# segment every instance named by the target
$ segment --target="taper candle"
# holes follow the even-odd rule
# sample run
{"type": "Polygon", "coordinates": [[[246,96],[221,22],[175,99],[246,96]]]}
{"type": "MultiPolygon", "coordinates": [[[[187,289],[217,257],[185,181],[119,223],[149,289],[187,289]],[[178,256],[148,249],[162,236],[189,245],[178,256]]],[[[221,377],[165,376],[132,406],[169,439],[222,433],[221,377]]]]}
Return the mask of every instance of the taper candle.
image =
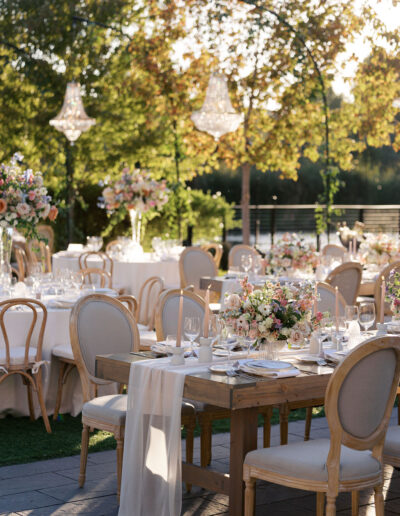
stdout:
{"type": "Polygon", "coordinates": [[[177,335],[176,342],[176,346],[179,347],[181,346],[181,340],[182,326],[183,306],[183,290],[181,290],[180,295],[179,305],[178,320],[177,335]]]}
{"type": "Polygon", "coordinates": [[[203,326],[203,336],[204,338],[208,338],[209,330],[209,322],[210,316],[209,312],[210,294],[210,286],[212,285],[209,285],[206,291],[205,298],[205,312],[203,326]]]}
{"type": "Polygon", "coordinates": [[[337,285],[335,288],[335,310],[336,328],[336,332],[340,331],[339,330],[339,299],[338,295],[339,293],[337,285]]]}
{"type": "Polygon", "coordinates": [[[381,287],[381,296],[380,315],[380,323],[383,324],[384,322],[384,311],[385,301],[386,287],[386,283],[384,278],[382,275],[381,280],[382,280],[381,287]]]}
{"type": "Polygon", "coordinates": [[[316,317],[317,313],[317,299],[318,295],[317,288],[317,283],[315,283],[314,296],[314,317],[316,317]]]}

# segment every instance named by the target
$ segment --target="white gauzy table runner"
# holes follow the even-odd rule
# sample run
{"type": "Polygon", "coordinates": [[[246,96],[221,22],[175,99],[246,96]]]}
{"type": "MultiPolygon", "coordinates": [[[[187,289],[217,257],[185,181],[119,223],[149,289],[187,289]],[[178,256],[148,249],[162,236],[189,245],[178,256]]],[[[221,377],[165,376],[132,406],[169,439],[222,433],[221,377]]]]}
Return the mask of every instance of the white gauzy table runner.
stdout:
{"type": "Polygon", "coordinates": [[[170,358],[132,363],[130,370],[127,417],[126,421],[122,479],[119,516],[180,516],[182,500],[181,457],[181,406],[183,394],[185,375],[207,370],[208,364],[199,364],[197,359],[188,359],[184,366],[170,366],[170,358]]]}

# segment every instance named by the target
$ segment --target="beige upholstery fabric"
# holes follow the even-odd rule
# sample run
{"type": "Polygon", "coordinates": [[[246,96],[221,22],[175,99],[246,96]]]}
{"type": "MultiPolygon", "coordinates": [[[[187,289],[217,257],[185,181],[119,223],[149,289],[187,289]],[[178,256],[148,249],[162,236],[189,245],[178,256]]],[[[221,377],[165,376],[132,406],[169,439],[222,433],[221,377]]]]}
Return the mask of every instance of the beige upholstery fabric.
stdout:
{"type": "Polygon", "coordinates": [[[347,250],[345,247],[337,246],[338,245],[327,244],[322,250],[322,255],[331,256],[335,257],[342,258],[347,250]]]}
{"type": "Polygon", "coordinates": [[[359,273],[357,269],[348,269],[336,275],[329,283],[334,287],[338,286],[339,292],[342,294],[348,305],[352,305],[356,297],[359,287],[360,282],[359,279],[359,273]]]}
{"type": "MultiPolygon", "coordinates": [[[[172,296],[167,299],[164,305],[162,315],[162,323],[164,336],[177,334],[179,303],[180,294],[178,293],[172,296]]],[[[198,316],[200,319],[200,327],[202,328],[204,313],[203,307],[193,300],[184,296],[183,301],[182,333],[184,337],[183,328],[185,317],[193,317],[198,316]]]]}
{"type": "Polygon", "coordinates": [[[57,357],[70,359],[73,360],[74,358],[71,346],[66,344],[67,345],[61,345],[56,347],[52,349],[52,354],[57,357]]]}
{"type": "Polygon", "coordinates": [[[127,407],[127,395],[108,395],[95,398],[87,402],[83,405],[82,414],[83,417],[87,417],[114,425],[123,426],[125,423],[127,407]]]}
{"type": "Polygon", "coordinates": [[[241,267],[241,257],[244,255],[258,256],[259,254],[256,250],[251,248],[249,249],[244,248],[240,246],[236,246],[232,247],[229,253],[229,266],[241,267]]]}
{"type": "MultiPolygon", "coordinates": [[[[330,446],[330,439],[319,439],[305,442],[291,443],[287,445],[255,450],[246,454],[245,463],[255,467],[260,467],[269,471],[301,479],[315,481],[328,481],[326,462],[330,446]]],[[[359,451],[342,446],[340,461],[340,480],[362,479],[377,476],[381,470],[379,461],[373,458],[370,451],[359,451]]]]}
{"type": "Polygon", "coordinates": [[[187,284],[192,284],[196,289],[200,289],[200,278],[204,276],[214,276],[216,267],[212,255],[200,249],[193,248],[183,256],[183,268],[187,284]]]}
{"type": "MultiPolygon", "coordinates": [[[[24,364],[25,346],[17,346],[13,347],[10,347],[10,365],[17,365],[24,364]]],[[[37,349],[31,347],[29,350],[28,361],[32,363],[36,361],[36,355],[37,349]]],[[[0,364],[6,364],[6,352],[3,347],[0,351],[0,364]]]]}
{"type": "Polygon", "coordinates": [[[340,420],[344,430],[356,437],[367,438],[377,427],[381,423],[393,380],[396,364],[396,353],[391,349],[375,352],[358,362],[348,374],[341,387],[338,400],[338,411],[340,420]]]}
{"type": "MultiPolygon", "coordinates": [[[[318,311],[323,312],[329,312],[333,317],[335,314],[336,298],[335,293],[331,291],[324,287],[324,285],[318,284],[317,291],[319,295],[318,305],[318,311]]],[[[339,316],[345,316],[345,307],[339,300],[339,316]]]]}
{"type": "Polygon", "coordinates": [[[134,339],[129,323],[122,312],[116,307],[106,302],[95,300],[82,306],[79,315],[77,328],[80,346],[84,362],[90,374],[95,377],[95,359],[96,355],[114,352],[127,353],[133,349],[134,339]]]}
{"type": "Polygon", "coordinates": [[[388,456],[395,457],[400,457],[400,426],[396,425],[397,426],[389,426],[388,430],[387,430],[384,448],[383,454],[388,456]]]}

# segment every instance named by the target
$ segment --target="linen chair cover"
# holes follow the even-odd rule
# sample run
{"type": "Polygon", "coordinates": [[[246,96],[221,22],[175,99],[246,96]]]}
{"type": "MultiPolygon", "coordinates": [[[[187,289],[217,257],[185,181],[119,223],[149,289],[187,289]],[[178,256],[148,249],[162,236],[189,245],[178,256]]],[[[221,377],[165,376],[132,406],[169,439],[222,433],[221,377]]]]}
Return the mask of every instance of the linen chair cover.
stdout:
{"type": "Polygon", "coordinates": [[[107,253],[100,251],[89,251],[82,253],[79,257],[78,261],[80,270],[86,269],[92,266],[88,262],[91,258],[95,258],[99,259],[101,263],[99,265],[95,264],[95,268],[100,268],[109,272],[112,277],[113,271],[113,261],[111,257],[107,253]]]}
{"type": "Polygon", "coordinates": [[[197,293],[205,292],[200,289],[200,278],[208,276],[213,277],[217,275],[217,268],[214,260],[212,256],[209,252],[205,251],[199,247],[187,247],[180,255],[179,263],[181,284],[181,289],[189,285],[193,285],[197,293]]]}
{"type": "MultiPolygon", "coordinates": [[[[178,288],[164,292],[161,296],[156,311],[155,322],[157,338],[159,341],[164,340],[169,335],[177,335],[178,317],[179,305],[181,292],[178,288]]],[[[203,329],[203,321],[205,310],[205,302],[198,294],[185,290],[182,291],[183,299],[182,332],[182,338],[184,338],[184,332],[183,328],[185,317],[200,317],[200,328],[203,329]]]]}
{"type": "Polygon", "coordinates": [[[244,255],[250,255],[254,257],[260,256],[256,249],[250,246],[239,244],[241,245],[236,245],[231,248],[229,252],[228,259],[228,268],[235,267],[241,267],[241,257],[244,255]]]}
{"type": "Polygon", "coordinates": [[[47,320],[47,309],[42,303],[36,300],[27,298],[16,298],[0,302],[0,326],[4,344],[0,349],[0,384],[7,378],[15,374],[21,376],[23,383],[27,386],[28,402],[31,421],[34,419],[34,413],[32,397],[32,388],[37,394],[39,403],[47,432],[51,434],[51,430],[44,401],[42,381],[42,352],[43,338],[47,320]],[[22,307],[32,313],[32,320],[28,328],[24,346],[12,346],[11,341],[7,329],[7,312],[16,307],[22,307]]]}
{"type": "MultiPolygon", "coordinates": [[[[252,514],[254,505],[254,487],[256,478],[283,485],[327,494],[327,516],[333,516],[336,512],[336,498],[339,491],[357,491],[370,487],[375,487],[376,514],[383,515],[383,502],[382,489],[383,481],[382,450],[400,376],[400,337],[378,337],[367,341],[352,350],[334,371],[327,386],[325,407],[330,431],[330,439],[320,439],[303,443],[295,443],[262,450],[253,451],[247,454],[244,465],[244,479],[246,483],[246,498],[245,516],[252,514]]],[[[317,498],[317,514],[322,515],[323,506],[320,493],[317,498]]],[[[358,496],[353,496],[353,502],[358,504],[358,496]]]]}
{"type": "MultiPolygon", "coordinates": [[[[326,283],[322,282],[317,282],[317,291],[319,298],[317,305],[318,311],[323,312],[329,312],[333,318],[334,317],[336,308],[336,293],[334,288],[330,285],[326,283]]],[[[339,297],[339,316],[345,316],[345,310],[346,302],[341,293],[339,292],[338,299],[339,297]]]]}
{"type": "Polygon", "coordinates": [[[89,284],[98,287],[102,288],[106,287],[108,288],[112,288],[112,278],[110,273],[104,269],[96,268],[88,267],[90,268],[83,269],[82,268],[80,272],[82,276],[82,286],[89,284]]]}
{"type": "Polygon", "coordinates": [[[207,243],[209,244],[204,244],[200,247],[204,250],[208,252],[212,255],[218,269],[220,264],[220,263],[223,253],[223,247],[221,244],[215,243],[207,243]]]}
{"type": "Polygon", "coordinates": [[[328,276],[326,280],[327,283],[334,287],[338,286],[339,291],[343,296],[347,305],[354,305],[356,302],[357,296],[361,282],[362,268],[361,264],[354,262],[347,262],[335,268],[328,276]]]}
{"type": "Polygon", "coordinates": [[[334,244],[326,244],[322,249],[322,255],[327,256],[327,255],[335,257],[342,258],[347,251],[347,249],[343,246],[338,245],[334,244]]]}
{"type": "MultiPolygon", "coordinates": [[[[381,296],[382,276],[387,284],[391,272],[394,271],[398,272],[400,269],[400,261],[395,261],[385,266],[380,272],[375,282],[374,289],[374,300],[376,309],[376,313],[379,318],[381,304],[381,296]]],[[[385,302],[384,315],[392,315],[390,307],[390,303],[385,302]]]]}

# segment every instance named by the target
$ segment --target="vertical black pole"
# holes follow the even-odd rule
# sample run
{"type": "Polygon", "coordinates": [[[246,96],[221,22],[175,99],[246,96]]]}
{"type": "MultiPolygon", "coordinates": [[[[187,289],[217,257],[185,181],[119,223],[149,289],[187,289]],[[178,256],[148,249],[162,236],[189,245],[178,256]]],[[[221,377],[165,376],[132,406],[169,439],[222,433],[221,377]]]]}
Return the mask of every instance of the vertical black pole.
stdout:
{"type": "Polygon", "coordinates": [[[73,243],[74,237],[74,211],[75,205],[74,182],[74,173],[73,150],[73,145],[67,140],[65,145],[66,161],[66,200],[68,212],[67,225],[68,241],[73,243]]]}

